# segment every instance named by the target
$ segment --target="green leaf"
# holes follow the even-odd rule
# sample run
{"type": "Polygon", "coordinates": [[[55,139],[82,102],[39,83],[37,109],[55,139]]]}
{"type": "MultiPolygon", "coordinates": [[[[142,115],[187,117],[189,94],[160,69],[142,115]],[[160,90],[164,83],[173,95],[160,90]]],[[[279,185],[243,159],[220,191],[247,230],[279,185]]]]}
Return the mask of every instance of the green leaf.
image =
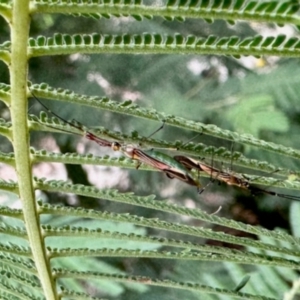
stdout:
{"type": "Polygon", "coordinates": [[[226,114],[228,119],[231,120],[234,125],[236,130],[242,133],[245,132],[251,132],[254,136],[259,137],[261,130],[270,130],[280,132],[287,132],[289,129],[289,122],[287,118],[280,110],[276,109],[275,105],[274,100],[270,95],[259,95],[248,98],[241,99],[235,107],[230,109],[226,114]]]}

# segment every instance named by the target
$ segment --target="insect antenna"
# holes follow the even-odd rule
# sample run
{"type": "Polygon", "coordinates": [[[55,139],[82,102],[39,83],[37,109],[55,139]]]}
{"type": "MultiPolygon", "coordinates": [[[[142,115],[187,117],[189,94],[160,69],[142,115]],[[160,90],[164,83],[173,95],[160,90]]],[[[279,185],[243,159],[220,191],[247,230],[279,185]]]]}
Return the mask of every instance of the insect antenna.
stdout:
{"type": "MultiPolygon", "coordinates": [[[[81,125],[77,125],[73,122],[68,121],[57,114],[51,110],[35,96],[35,95],[30,89],[30,92],[33,97],[46,111],[60,120],[65,123],[71,126],[72,127],[77,129],[81,131],[84,131],[81,124],[79,122],[75,120],[77,124],[79,124],[81,125]]],[[[64,131],[68,132],[69,131],[63,130],[64,131]]]]}
{"type": "Polygon", "coordinates": [[[263,189],[253,186],[249,186],[249,190],[251,193],[251,194],[255,196],[259,194],[265,194],[273,196],[290,200],[296,201],[300,201],[300,197],[298,196],[291,195],[279,193],[276,193],[276,192],[263,189]]]}
{"type": "MultiPolygon", "coordinates": [[[[52,111],[37,98],[31,90],[31,93],[35,99],[37,101],[51,114],[66,124],[80,131],[82,134],[72,132],[67,130],[61,129],[60,130],[65,132],[70,133],[76,134],[80,136],[83,136],[88,139],[97,143],[99,146],[108,147],[112,148],[115,151],[119,151],[121,146],[121,144],[115,141],[113,142],[104,139],[99,137],[91,132],[91,131],[85,129],[85,128],[81,123],[74,119],[73,118],[73,122],[68,121],[64,119],[54,112],[52,111]]],[[[48,127],[56,129],[55,127],[47,125],[48,127]]]]}

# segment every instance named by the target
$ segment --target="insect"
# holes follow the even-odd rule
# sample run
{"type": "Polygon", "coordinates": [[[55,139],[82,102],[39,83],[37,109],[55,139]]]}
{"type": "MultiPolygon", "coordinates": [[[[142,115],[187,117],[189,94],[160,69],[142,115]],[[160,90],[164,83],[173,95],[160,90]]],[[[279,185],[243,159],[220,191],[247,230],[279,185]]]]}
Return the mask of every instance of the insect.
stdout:
{"type": "Polygon", "coordinates": [[[138,161],[137,170],[142,162],[164,172],[170,179],[176,178],[190,185],[197,186],[199,190],[201,186],[200,181],[194,175],[190,170],[170,156],[161,152],[153,150],[143,150],[136,148],[133,146],[127,145],[129,146],[122,146],[119,150],[127,156],[133,159],[138,161]]]}
{"type": "MultiPolygon", "coordinates": [[[[33,96],[49,113],[56,117],[63,122],[76,129],[80,131],[84,137],[95,142],[99,145],[103,147],[110,147],[114,151],[119,151],[128,157],[134,160],[138,160],[137,169],[138,169],[142,162],[143,163],[163,172],[171,179],[176,178],[190,185],[197,186],[199,189],[201,185],[198,179],[184,166],[171,157],[163,153],[153,150],[142,150],[132,145],[123,145],[119,142],[106,140],[97,136],[88,130],[83,125],[76,121],[70,122],[64,119],[52,111],[45,105],[31,92],[33,96]]],[[[150,135],[151,136],[164,127],[164,123],[160,128],[150,135]]],[[[72,133],[66,130],[63,130],[67,132],[72,133]]]]}
{"type": "Polygon", "coordinates": [[[240,188],[244,189],[248,191],[255,196],[259,194],[265,194],[278,197],[296,201],[300,201],[300,197],[279,193],[272,191],[266,190],[255,186],[251,184],[249,179],[239,174],[228,172],[223,171],[211,166],[210,166],[192,158],[183,156],[174,156],[174,159],[179,162],[189,170],[194,169],[204,172],[212,177],[212,181],[217,180],[224,182],[229,185],[236,186],[240,188]]]}

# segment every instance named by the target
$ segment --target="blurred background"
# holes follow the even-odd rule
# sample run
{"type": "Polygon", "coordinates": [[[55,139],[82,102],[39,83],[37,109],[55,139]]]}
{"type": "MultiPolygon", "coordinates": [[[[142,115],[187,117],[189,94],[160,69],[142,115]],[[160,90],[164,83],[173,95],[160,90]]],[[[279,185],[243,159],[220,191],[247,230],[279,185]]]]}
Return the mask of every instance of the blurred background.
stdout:
{"type": "MultiPolygon", "coordinates": [[[[251,134],[258,138],[299,149],[300,117],[299,86],[299,60],[274,57],[255,58],[250,56],[239,59],[222,56],[172,55],[79,55],[32,58],[29,63],[29,78],[34,83],[47,82],[51,87],[69,89],[80,94],[104,96],[116,101],[132,100],[140,106],[149,108],[234,131],[251,134]]],[[[96,166],[80,166],[43,163],[35,166],[34,171],[36,176],[70,181],[102,188],[115,188],[122,192],[133,192],[139,196],[154,194],[157,198],[192,208],[196,207],[212,213],[222,206],[218,215],[253,225],[259,225],[269,229],[281,228],[290,232],[289,211],[291,201],[269,196],[252,196],[243,191],[224,185],[210,184],[202,194],[198,195],[196,189],[175,180],[169,180],[163,173],[96,166]]],[[[248,37],[258,34],[267,35],[282,33],[288,36],[300,36],[295,28],[287,26],[281,27],[253,23],[239,22],[232,26],[222,21],[216,21],[210,24],[200,20],[187,20],[183,23],[176,21],[171,22],[158,18],[138,22],[128,17],[93,20],[81,17],[53,15],[38,15],[33,17],[30,35],[35,38],[40,35],[51,36],[55,33],[88,33],[113,34],[153,32],[164,34],[191,34],[202,37],[211,35],[248,37]]],[[[127,134],[135,131],[144,136],[150,135],[161,124],[128,116],[50,101],[42,100],[46,105],[67,120],[75,119],[87,126],[101,126],[127,134]]],[[[200,273],[209,265],[204,262],[181,262],[145,259],[138,260],[102,259],[105,263],[130,273],[162,278],[166,277],[176,279],[184,277],[188,280],[212,282],[215,277],[200,273]]],[[[49,203],[83,207],[120,213],[128,212],[138,216],[163,218],[164,220],[198,226],[212,226],[186,217],[166,215],[156,211],[112,202],[68,195],[40,192],[39,196],[49,203]]],[[[37,149],[60,152],[92,153],[100,156],[113,154],[82,138],[66,134],[54,134],[34,131],[31,135],[31,145],[37,149]]],[[[277,166],[297,170],[300,162],[281,156],[236,144],[234,150],[242,152],[247,157],[267,161],[277,166]]],[[[141,296],[136,290],[122,286],[122,292],[114,294],[119,299],[162,299],[178,299],[182,296],[180,291],[171,291],[158,287],[141,296]]],[[[155,138],[187,141],[195,136],[195,132],[189,132],[166,126],[155,138]]],[[[230,149],[232,144],[226,141],[202,135],[192,141],[230,149]]],[[[230,268],[223,264],[209,264],[212,274],[222,277],[230,268]]],[[[9,31],[5,22],[0,18],[0,43],[9,40],[9,31]]],[[[2,179],[14,179],[14,173],[1,164],[0,174],[2,179]]],[[[6,66],[0,62],[1,82],[9,83],[9,74],[6,66]]],[[[147,234],[176,239],[177,235],[148,229],[147,234]]],[[[5,138],[0,137],[0,150],[5,153],[13,150],[5,138]]],[[[31,99],[30,113],[38,115],[43,108],[31,99]]],[[[9,110],[0,102],[1,117],[9,121],[9,110]]],[[[223,230],[240,237],[240,231],[213,226],[213,230],[223,230]]],[[[198,295],[191,294],[188,299],[200,299],[198,295]]],[[[193,242],[202,242],[191,237],[184,237],[193,242]]],[[[203,241],[207,244],[216,244],[216,241],[203,241]]],[[[118,290],[115,285],[110,291],[118,290]]],[[[244,268],[250,272],[253,268],[244,268]]],[[[204,184],[209,180],[203,179],[204,184]]]]}

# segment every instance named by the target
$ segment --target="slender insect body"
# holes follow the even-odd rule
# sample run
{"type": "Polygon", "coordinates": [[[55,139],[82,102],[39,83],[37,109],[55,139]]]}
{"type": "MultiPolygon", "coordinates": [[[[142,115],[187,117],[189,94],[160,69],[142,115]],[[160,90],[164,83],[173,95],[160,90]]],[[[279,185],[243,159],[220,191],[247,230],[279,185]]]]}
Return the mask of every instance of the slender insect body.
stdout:
{"type": "Polygon", "coordinates": [[[114,146],[114,142],[111,142],[98,137],[92,133],[88,131],[84,131],[83,133],[86,138],[97,143],[100,146],[105,147],[109,147],[113,149],[113,148],[115,145],[114,146]]]}
{"type": "Polygon", "coordinates": [[[300,197],[298,196],[288,195],[280,193],[277,193],[273,191],[265,190],[261,188],[255,186],[250,183],[249,179],[243,177],[238,174],[227,172],[220,170],[189,157],[181,156],[174,156],[174,159],[182,164],[190,170],[193,169],[207,173],[213,180],[218,180],[226,183],[226,184],[239,187],[248,191],[254,196],[261,194],[265,194],[278,197],[296,201],[300,201],[300,197]]]}
{"type": "Polygon", "coordinates": [[[229,185],[236,186],[240,188],[247,189],[249,189],[249,180],[245,178],[239,176],[239,174],[230,173],[228,172],[220,171],[220,173],[217,179],[224,182],[229,185]]]}
{"type": "MultiPolygon", "coordinates": [[[[225,172],[195,159],[183,156],[175,156],[173,158],[163,153],[153,150],[142,150],[130,144],[128,145],[122,145],[121,143],[114,141],[109,141],[99,137],[88,130],[80,123],[74,120],[71,122],[65,120],[49,109],[33,94],[32,94],[37,101],[50,113],[66,124],[80,131],[84,137],[95,142],[102,147],[108,147],[115,151],[119,151],[130,158],[138,161],[137,170],[142,163],[143,163],[165,173],[168,177],[172,179],[176,178],[190,185],[196,186],[198,190],[201,186],[199,179],[190,170],[195,169],[200,172],[204,172],[211,177],[212,181],[217,180],[224,182],[229,185],[235,186],[249,191],[253,196],[261,193],[288,199],[293,200],[300,201],[300,197],[282,194],[262,189],[252,185],[248,179],[232,172],[225,172]]],[[[156,132],[164,126],[162,125],[159,129],[154,132],[156,132]]],[[[200,191],[199,193],[203,192],[204,188],[200,191]]],[[[63,131],[70,132],[65,130],[63,131]]]]}
{"type": "Polygon", "coordinates": [[[201,187],[199,180],[186,168],[181,164],[171,157],[163,153],[153,150],[143,150],[136,148],[131,145],[122,147],[121,151],[127,156],[138,161],[139,163],[138,168],[142,162],[153,167],[165,173],[170,179],[176,178],[190,185],[201,187]]]}
{"type": "MultiPolygon", "coordinates": [[[[181,164],[171,157],[163,153],[152,150],[147,150],[143,151],[137,147],[133,145],[123,145],[118,142],[114,141],[112,142],[101,138],[94,134],[88,130],[80,123],[74,120],[71,122],[65,120],[49,109],[33,94],[34,98],[49,112],[63,122],[76,129],[80,131],[84,137],[92,141],[96,142],[99,146],[104,147],[110,147],[114,151],[120,151],[125,155],[130,158],[138,161],[137,170],[142,163],[143,163],[163,172],[171,179],[176,178],[188,184],[199,187],[201,186],[199,180],[195,178],[191,172],[181,164]]],[[[165,125],[162,125],[156,132],[161,129],[165,125]]]]}

